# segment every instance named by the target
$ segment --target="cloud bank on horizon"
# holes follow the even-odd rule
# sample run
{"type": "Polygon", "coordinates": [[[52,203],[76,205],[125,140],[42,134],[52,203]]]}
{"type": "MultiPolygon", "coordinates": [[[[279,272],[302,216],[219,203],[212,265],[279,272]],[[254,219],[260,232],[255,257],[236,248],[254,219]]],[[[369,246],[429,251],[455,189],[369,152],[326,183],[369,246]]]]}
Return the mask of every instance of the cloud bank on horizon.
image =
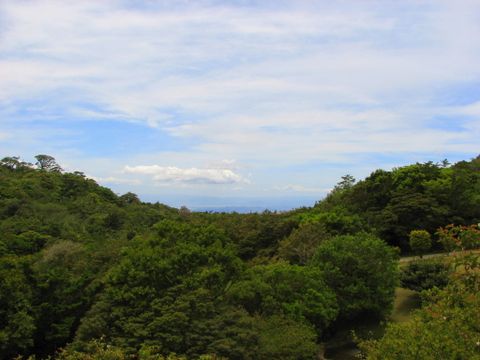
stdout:
{"type": "Polygon", "coordinates": [[[346,172],[360,177],[379,167],[388,168],[416,161],[469,159],[480,152],[480,1],[474,1],[305,1],[95,1],[4,1],[0,2],[0,154],[19,155],[28,159],[39,153],[52,154],[66,169],[83,171],[120,192],[130,190],[143,194],[155,194],[160,202],[164,194],[224,196],[282,196],[299,192],[318,198],[346,172]]]}

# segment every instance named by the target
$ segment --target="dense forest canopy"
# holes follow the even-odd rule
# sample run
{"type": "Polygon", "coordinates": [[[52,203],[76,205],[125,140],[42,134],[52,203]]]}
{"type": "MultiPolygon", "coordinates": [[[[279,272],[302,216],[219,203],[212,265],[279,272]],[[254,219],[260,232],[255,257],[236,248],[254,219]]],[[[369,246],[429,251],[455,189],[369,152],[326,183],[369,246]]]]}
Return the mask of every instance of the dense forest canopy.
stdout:
{"type": "MultiPolygon", "coordinates": [[[[110,351],[139,357],[176,355],[194,359],[208,355],[231,359],[311,359],[316,357],[319,342],[335,330],[336,323],[364,316],[385,317],[391,309],[395,287],[399,284],[398,254],[410,252],[409,242],[415,229],[427,231],[436,250],[449,237],[436,229],[448,224],[467,225],[480,223],[480,157],[452,164],[419,163],[390,170],[377,170],[360,182],[346,175],[328,196],[311,207],[281,213],[266,211],[262,213],[197,213],[160,204],[142,203],[134,193],[118,195],[78,172],[64,172],[51,155],[37,155],[35,165],[12,156],[1,159],[0,167],[0,359],[34,355],[41,358],[51,355],[62,357],[94,351],[110,351]]],[[[431,266],[436,275],[445,269],[431,266]]],[[[391,328],[390,333],[406,331],[391,328]]],[[[366,350],[377,345],[366,344],[366,350]]]]}

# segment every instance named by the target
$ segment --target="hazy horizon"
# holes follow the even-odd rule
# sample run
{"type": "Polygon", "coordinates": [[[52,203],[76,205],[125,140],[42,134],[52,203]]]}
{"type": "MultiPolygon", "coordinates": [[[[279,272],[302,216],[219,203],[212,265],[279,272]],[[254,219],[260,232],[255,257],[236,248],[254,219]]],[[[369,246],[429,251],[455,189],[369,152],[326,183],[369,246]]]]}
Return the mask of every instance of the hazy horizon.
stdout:
{"type": "Polygon", "coordinates": [[[302,196],[294,195],[282,197],[243,197],[245,196],[229,197],[201,196],[189,196],[167,195],[159,196],[155,194],[140,195],[140,199],[145,202],[155,203],[157,202],[177,208],[184,206],[193,211],[234,212],[244,213],[249,212],[262,212],[266,210],[273,211],[288,211],[296,208],[305,207],[311,207],[324,196],[319,197],[313,196],[302,196]]]}

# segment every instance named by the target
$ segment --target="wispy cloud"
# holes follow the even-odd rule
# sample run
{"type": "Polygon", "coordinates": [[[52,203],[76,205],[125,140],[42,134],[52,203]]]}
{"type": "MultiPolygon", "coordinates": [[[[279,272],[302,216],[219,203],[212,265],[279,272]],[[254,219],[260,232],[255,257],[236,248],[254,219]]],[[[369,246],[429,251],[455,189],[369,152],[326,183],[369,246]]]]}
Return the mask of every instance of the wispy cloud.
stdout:
{"type": "Polygon", "coordinates": [[[111,176],[107,177],[102,177],[90,176],[88,175],[87,177],[94,180],[99,183],[101,184],[116,185],[122,184],[129,185],[140,185],[141,183],[142,182],[138,179],[129,179],[118,177],[111,176]]]}
{"type": "Polygon", "coordinates": [[[124,169],[125,173],[147,175],[151,175],[154,181],[161,183],[199,184],[233,184],[237,183],[248,182],[248,180],[244,179],[240,175],[229,169],[221,169],[215,168],[211,169],[189,168],[184,169],[172,166],[166,167],[155,165],[149,165],[143,166],[126,166],[124,169]]]}
{"type": "Polygon", "coordinates": [[[0,140],[8,139],[10,136],[9,134],[4,132],[0,132],[0,140]]]}
{"type": "Polygon", "coordinates": [[[454,109],[454,113],[460,114],[463,115],[471,116],[477,119],[477,120],[480,119],[480,101],[479,101],[454,109]]]}
{"type": "Polygon", "coordinates": [[[24,153],[49,151],[88,168],[80,169],[104,178],[140,175],[140,166],[132,165],[126,173],[117,174],[128,164],[152,164],[143,187],[153,189],[155,184],[208,184],[213,195],[220,185],[237,184],[247,178],[252,181],[251,192],[275,183],[275,176],[284,169],[284,184],[297,184],[284,192],[311,188],[306,181],[300,183],[287,169],[294,165],[304,166],[322,189],[330,187],[338,180],[338,173],[327,169],[323,163],[341,162],[347,170],[361,177],[366,170],[391,164],[390,156],[402,156],[421,161],[425,158],[471,156],[477,152],[480,135],[480,41],[480,5],[476,0],[379,1],[313,2],[303,1],[249,2],[249,5],[215,1],[183,2],[125,2],[118,0],[69,2],[57,0],[19,1],[0,1],[0,124],[1,152],[14,147],[24,153]],[[95,125],[108,121],[142,126],[151,131],[152,137],[142,136],[151,146],[125,146],[126,150],[117,155],[107,152],[116,138],[108,134],[98,142],[95,125]],[[72,130],[72,120],[90,123],[85,131],[72,130]],[[451,117],[439,127],[435,119],[446,115],[451,117]],[[362,156],[371,158],[369,165],[356,162],[362,156]],[[237,160],[235,164],[221,164],[224,158],[237,160]],[[49,137],[46,122],[54,130],[49,137]],[[90,136],[94,141],[77,141],[90,136]],[[247,169],[251,176],[240,176],[247,169]]]}

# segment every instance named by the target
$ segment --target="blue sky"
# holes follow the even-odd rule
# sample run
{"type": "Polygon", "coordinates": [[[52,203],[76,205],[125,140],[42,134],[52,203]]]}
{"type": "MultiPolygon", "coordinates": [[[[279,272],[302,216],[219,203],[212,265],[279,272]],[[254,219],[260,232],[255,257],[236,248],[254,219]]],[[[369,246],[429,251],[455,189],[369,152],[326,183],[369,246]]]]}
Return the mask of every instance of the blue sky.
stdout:
{"type": "Polygon", "coordinates": [[[346,172],[360,179],[378,168],[390,168],[414,162],[469,159],[480,153],[480,1],[471,1],[225,1],[4,1],[0,2],[0,156],[18,155],[29,161],[38,153],[52,154],[66,170],[79,170],[119,193],[133,191],[146,200],[193,207],[212,206],[263,206],[281,209],[311,203],[324,196],[346,172]]]}

